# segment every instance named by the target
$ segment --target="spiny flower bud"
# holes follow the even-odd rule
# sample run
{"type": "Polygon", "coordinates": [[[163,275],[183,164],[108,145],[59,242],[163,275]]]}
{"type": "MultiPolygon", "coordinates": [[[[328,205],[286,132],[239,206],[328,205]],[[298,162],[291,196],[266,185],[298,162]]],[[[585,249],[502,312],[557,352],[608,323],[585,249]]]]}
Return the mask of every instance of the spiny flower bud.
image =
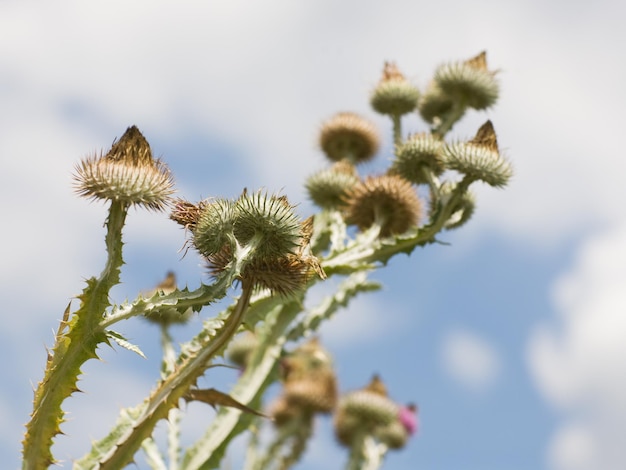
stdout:
{"type": "Polygon", "coordinates": [[[378,112],[385,115],[400,116],[411,112],[416,109],[419,97],[419,90],[407,80],[394,63],[390,62],[386,62],[384,68],[382,78],[371,94],[370,101],[373,108],[378,112]]]}
{"type": "Polygon", "coordinates": [[[423,119],[430,124],[434,124],[436,121],[441,119],[453,109],[454,103],[450,96],[443,92],[436,82],[432,81],[428,86],[426,90],[421,96],[418,105],[418,111],[423,119]]]}
{"type": "Polygon", "coordinates": [[[363,425],[385,425],[390,423],[397,417],[398,411],[398,406],[390,399],[386,395],[386,388],[376,376],[372,382],[362,389],[351,392],[343,396],[340,401],[339,407],[350,415],[358,417],[363,425]]]}
{"type": "Polygon", "coordinates": [[[152,210],[163,210],[174,192],[173,185],[173,179],[169,170],[165,164],[159,160],[154,160],[149,144],[137,128],[133,126],[128,128],[119,141],[115,142],[109,152],[105,155],[88,157],[80,162],[76,167],[74,177],[76,191],[81,196],[93,199],[104,199],[121,202],[130,205],[141,205],[152,210]]]}
{"type": "Polygon", "coordinates": [[[305,186],[309,193],[311,200],[321,208],[330,209],[337,208],[342,205],[347,190],[351,188],[359,182],[359,178],[353,165],[343,160],[334,164],[331,168],[323,170],[313,175],[307,179],[305,186]]]}
{"type": "Polygon", "coordinates": [[[345,218],[347,223],[357,225],[361,230],[365,230],[375,224],[380,226],[380,236],[384,237],[395,234],[401,234],[417,224],[421,211],[422,205],[414,189],[409,181],[397,175],[383,175],[374,177],[368,177],[348,191],[345,200],[345,218]]]}
{"type": "Polygon", "coordinates": [[[258,339],[255,334],[249,331],[245,331],[233,339],[229,344],[225,352],[226,358],[231,362],[242,368],[245,368],[251,354],[258,345],[258,339]]]}
{"type": "Polygon", "coordinates": [[[512,175],[512,168],[509,162],[500,155],[495,132],[491,121],[487,121],[480,128],[474,138],[468,142],[446,145],[444,149],[444,160],[448,168],[458,171],[473,180],[481,180],[492,186],[499,187],[505,186],[512,175]]]}
{"type": "Polygon", "coordinates": [[[467,61],[447,64],[440,66],[435,73],[434,79],[441,90],[455,100],[459,100],[472,108],[479,110],[485,109],[493,105],[497,100],[499,93],[499,85],[495,78],[495,72],[487,70],[486,52],[484,51],[467,61]]]}
{"type": "Polygon", "coordinates": [[[233,227],[233,233],[240,245],[244,246],[254,244],[254,256],[258,259],[273,259],[286,256],[293,251],[299,244],[301,233],[301,226],[298,218],[293,211],[294,206],[290,204],[285,196],[269,195],[260,191],[250,194],[246,190],[235,203],[236,215],[233,227]]]}
{"type": "Polygon", "coordinates": [[[238,212],[233,202],[225,199],[217,199],[207,203],[202,203],[198,205],[200,216],[196,217],[195,210],[191,210],[192,217],[196,218],[195,224],[190,224],[195,227],[192,231],[193,235],[193,243],[197,250],[205,257],[210,257],[218,253],[222,253],[225,245],[232,255],[232,236],[233,228],[238,212]]]}
{"type": "Polygon", "coordinates": [[[371,391],[365,390],[358,390],[349,393],[340,398],[337,411],[334,422],[335,430],[336,435],[341,443],[350,446],[355,435],[365,430],[372,432],[378,428],[389,425],[396,420],[398,412],[398,407],[393,401],[388,398],[371,391]]]}
{"type": "Polygon", "coordinates": [[[343,112],[337,114],[323,124],[319,136],[319,145],[329,160],[334,162],[346,160],[354,165],[372,159],[378,150],[380,143],[378,131],[374,125],[357,114],[348,112],[343,112]]]}
{"type": "Polygon", "coordinates": [[[436,176],[441,175],[445,169],[442,155],[443,145],[441,141],[430,134],[424,133],[411,135],[405,142],[396,147],[395,158],[390,169],[390,173],[394,174],[398,174],[414,184],[424,184],[430,181],[424,174],[425,169],[429,170],[436,176]]]}

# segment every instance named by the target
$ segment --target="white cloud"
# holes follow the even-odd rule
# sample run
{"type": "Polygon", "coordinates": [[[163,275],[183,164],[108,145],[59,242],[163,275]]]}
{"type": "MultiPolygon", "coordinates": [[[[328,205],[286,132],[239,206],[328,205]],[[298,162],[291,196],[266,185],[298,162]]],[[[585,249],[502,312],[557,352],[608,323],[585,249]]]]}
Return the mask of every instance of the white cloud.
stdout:
{"type": "Polygon", "coordinates": [[[500,360],[496,351],[486,340],[468,331],[458,329],[447,333],[442,342],[440,354],[443,368],[450,377],[463,386],[473,391],[483,391],[489,388],[497,379],[500,369],[500,360]]]}
{"type": "Polygon", "coordinates": [[[549,462],[552,468],[559,470],[582,470],[600,467],[593,465],[597,460],[597,454],[596,445],[594,437],[585,426],[577,424],[571,424],[560,428],[553,438],[550,444],[549,462]]]}
{"type": "Polygon", "coordinates": [[[626,436],[626,321],[626,225],[622,225],[588,240],[580,249],[573,267],[554,283],[553,296],[558,315],[556,325],[539,324],[531,336],[528,347],[528,362],[538,388],[546,398],[570,420],[577,420],[577,427],[558,431],[550,450],[550,455],[554,455],[554,468],[563,469],[623,468],[626,463],[626,451],[614,436],[626,436]],[[582,465],[576,454],[568,457],[569,449],[575,448],[570,443],[584,438],[589,462],[582,465]],[[570,460],[579,463],[569,465],[570,460]]]}

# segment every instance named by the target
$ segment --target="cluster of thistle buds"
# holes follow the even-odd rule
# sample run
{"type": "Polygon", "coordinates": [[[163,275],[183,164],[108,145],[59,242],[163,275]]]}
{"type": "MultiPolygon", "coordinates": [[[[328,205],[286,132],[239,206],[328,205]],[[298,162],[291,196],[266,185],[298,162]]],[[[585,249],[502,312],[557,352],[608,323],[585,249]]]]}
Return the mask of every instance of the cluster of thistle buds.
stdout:
{"type": "Polygon", "coordinates": [[[191,242],[198,252],[207,260],[210,273],[217,277],[226,270],[236,269],[243,284],[285,295],[303,288],[313,274],[325,277],[317,258],[310,253],[309,243],[312,232],[312,218],[301,221],[285,196],[272,195],[259,191],[252,193],[245,190],[237,200],[219,199],[205,200],[195,203],[177,198],[170,217],[191,233],[191,242]]]}
{"type": "MultiPolygon", "coordinates": [[[[224,293],[235,279],[241,283],[242,293],[213,343],[190,349],[193,354],[171,376],[185,369],[184,379],[162,381],[163,393],[154,396],[167,398],[174,391],[187,398],[182,386],[192,387],[213,356],[221,353],[243,322],[253,291],[281,302],[297,292],[291,300],[298,303],[314,281],[333,274],[354,274],[383,264],[391,255],[431,241],[440,230],[458,228],[470,219],[476,202],[468,187],[478,180],[495,187],[505,187],[512,175],[511,163],[500,153],[494,127],[488,119],[469,140],[448,141],[445,136],[469,109],[486,110],[496,102],[500,91],[495,72],[488,69],[485,52],[468,60],[445,64],[437,69],[432,80],[423,91],[406,79],[394,63],[385,63],[381,80],[371,92],[370,103],[375,111],[390,118],[393,125],[393,155],[389,166],[383,174],[362,176],[357,169],[380,153],[381,139],[375,124],[352,112],[340,112],[322,124],[319,134],[319,146],[332,165],[310,176],[305,183],[310,199],[323,211],[302,221],[285,195],[245,190],[236,199],[214,198],[194,202],[173,198],[173,179],[166,165],[152,156],[149,144],[134,125],[106,153],[85,158],[76,168],[74,176],[76,190],[83,197],[111,201],[106,241],[109,258],[102,280],[85,290],[98,299],[108,299],[105,290],[119,282],[119,270],[123,263],[121,233],[128,207],[142,206],[152,210],[171,208],[170,218],[187,230],[188,242],[205,259],[210,273],[224,293]],[[401,118],[415,112],[428,124],[429,130],[403,135],[401,118]],[[349,243],[345,225],[352,225],[372,236],[358,236],[349,243]]],[[[339,397],[331,355],[314,339],[302,344],[279,362],[283,391],[269,410],[279,431],[296,435],[291,454],[285,457],[285,464],[297,461],[310,434],[314,415],[334,413],[335,435],[340,443],[352,449],[365,449],[365,439],[373,439],[387,449],[401,449],[417,428],[417,406],[398,404],[391,400],[380,378],[375,376],[367,386],[339,397]]],[[[230,359],[244,369],[257,343],[253,333],[241,334],[226,350],[230,359]]],[[[162,306],[154,312],[144,312],[147,318],[164,326],[187,320],[192,309],[162,306]]],[[[105,300],[77,319],[100,334],[102,313],[109,305],[105,300]]],[[[169,274],[165,282],[143,299],[178,294],[174,274],[169,274]]],[[[309,335],[317,327],[302,323],[289,333],[291,341],[309,335]]],[[[76,354],[76,372],[97,345],[97,335],[90,335],[89,349],[81,356],[76,354]]],[[[40,460],[52,461],[48,446],[59,430],[57,423],[43,436],[48,449],[40,460]]],[[[214,300],[220,290],[207,288],[207,298],[195,304],[189,301],[195,311],[214,300]]],[[[47,378],[37,393],[35,408],[45,405],[47,378]]],[[[79,344],[58,340],[59,359],[66,349],[79,344]]],[[[60,391],[69,396],[75,388],[76,376],[60,391]]],[[[162,412],[171,404],[165,398],[153,404],[162,412]]],[[[27,438],[25,456],[39,444],[27,438]]],[[[46,420],[33,413],[34,428],[46,420]]],[[[148,413],[140,418],[149,423],[157,414],[148,413]]],[[[44,415],[60,411],[60,401],[44,415]]],[[[62,369],[50,366],[50,376],[62,369]]]]}
{"type": "MultiPolygon", "coordinates": [[[[465,190],[473,181],[482,181],[497,188],[506,185],[512,175],[511,164],[501,155],[491,120],[484,123],[473,138],[466,141],[446,142],[442,138],[469,108],[480,110],[489,108],[497,100],[499,88],[495,72],[488,70],[485,52],[471,59],[443,65],[438,68],[432,81],[423,93],[403,75],[393,63],[386,63],[381,80],[371,93],[370,102],[375,111],[392,118],[394,128],[394,155],[390,166],[384,174],[360,178],[356,166],[373,159],[380,148],[380,138],[375,125],[364,117],[348,112],[339,113],[325,122],[320,131],[319,144],[332,166],[309,177],[306,186],[311,200],[322,209],[341,211],[346,222],[365,230],[377,225],[381,237],[401,234],[418,225],[425,212],[423,203],[415,191],[417,185],[428,185],[431,193],[428,216],[432,216],[439,209],[438,203],[446,200],[459,183],[451,180],[441,183],[438,178],[450,169],[462,175],[465,190]],[[416,110],[431,127],[430,132],[418,132],[402,138],[401,117],[416,110]]],[[[474,196],[466,189],[457,201],[451,218],[446,221],[445,229],[456,228],[468,220],[474,210],[474,196]]]]}
{"type": "MultiPolygon", "coordinates": [[[[404,406],[396,403],[389,397],[386,387],[378,375],[375,375],[369,384],[360,390],[350,391],[339,397],[337,381],[330,353],[321,346],[318,338],[313,338],[302,344],[280,361],[280,376],[283,386],[280,394],[269,407],[269,414],[278,430],[292,428],[295,423],[298,427],[311,426],[314,415],[333,413],[335,433],[338,442],[345,447],[351,448],[358,445],[365,436],[370,436],[391,449],[400,449],[404,447],[409,437],[417,431],[417,407],[412,404],[404,406]]],[[[254,334],[245,331],[231,343],[227,351],[227,358],[238,366],[244,368],[251,353],[258,345],[254,334]]]]}

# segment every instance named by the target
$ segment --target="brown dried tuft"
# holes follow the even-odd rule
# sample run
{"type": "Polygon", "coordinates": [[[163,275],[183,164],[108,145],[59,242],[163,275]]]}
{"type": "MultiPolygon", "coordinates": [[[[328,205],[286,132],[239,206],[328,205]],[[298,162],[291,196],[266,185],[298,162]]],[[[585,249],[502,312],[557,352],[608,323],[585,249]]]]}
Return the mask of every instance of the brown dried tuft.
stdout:
{"type": "Polygon", "coordinates": [[[422,211],[422,204],[410,182],[398,175],[381,175],[383,176],[368,177],[362,182],[356,185],[347,193],[346,200],[345,218],[347,223],[357,225],[361,230],[365,230],[375,224],[381,225],[380,237],[384,237],[395,234],[402,234],[417,223],[422,211]]]}

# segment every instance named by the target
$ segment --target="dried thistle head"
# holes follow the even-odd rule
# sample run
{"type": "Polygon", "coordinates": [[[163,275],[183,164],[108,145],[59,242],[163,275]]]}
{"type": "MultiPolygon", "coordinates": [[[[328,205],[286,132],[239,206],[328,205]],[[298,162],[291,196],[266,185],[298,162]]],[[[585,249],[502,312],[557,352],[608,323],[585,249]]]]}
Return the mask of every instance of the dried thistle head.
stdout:
{"type": "Polygon", "coordinates": [[[177,223],[187,230],[194,232],[203,211],[208,203],[207,201],[202,201],[195,203],[180,198],[178,198],[173,201],[173,208],[169,218],[177,223]]]}
{"type": "Polygon", "coordinates": [[[348,112],[340,112],[322,124],[319,136],[319,143],[320,147],[330,161],[335,162],[345,160],[353,164],[364,162],[372,159],[378,150],[380,143],[379,132],[373,124],[357,114],[348,112]]]}
{"type": "Polygon", "coordinates": [[[479,129],[475,137],[471,141],[446,145],[444,149],[444,160],[447,168],[458,171],[472,180],[481,180],[494,187],[502,187],[507,184],[513,173],[511,165],[500,153],[495,132],[491,121],[486,121],[479,129]]]}
{"type": "Polygon", "coordinates": [[[370,102],[373,108],[378,112],[382,114],[394,116],[400,116],[411,112],[415,110],[417,106],[420,94],[418,89],[406,79],[397,67],[395,63],[390,62],[386,62],[384,66],[382,77],[380,81],[373,90],[370,97],[370,102]]]}
{"type": "Polygon", "coordinates": [[[422,211],[422,204],[410,182],[398,175],[369,176],[349,190],[345,198],[345,218],[347,223],[358,226],[361,230],[365,230],[375,224],[380,226],[380,236],[384,237],[405,232],[410,228],[416,225],[422,211]]]}
{"type": "Polygon", "coordinates": [[[121,202],[130,205],[138,205],[153,210],[163,210],[169,203],[171,196],[174,192],[173,185],[173,178],[167,166],[158,159],[153,159],[151,150],[148,143],[136,126],[131,126],[105,155],[87,157],[77,165],[73,176],[75,190],[80,196],[92,199],[102,199],[121,202]]]}
{"type": "Polygon", "coordinates": [[[435,73],[434,80],[441,91],[452,99],[457,100],[472,108],[479,110],[488,108],[496,103],[499,93],[499,84],[495,78],[496,72],[488,70],[485,50],[476,56],[465,61],[445,64],[439,67],[435,73]]]}

